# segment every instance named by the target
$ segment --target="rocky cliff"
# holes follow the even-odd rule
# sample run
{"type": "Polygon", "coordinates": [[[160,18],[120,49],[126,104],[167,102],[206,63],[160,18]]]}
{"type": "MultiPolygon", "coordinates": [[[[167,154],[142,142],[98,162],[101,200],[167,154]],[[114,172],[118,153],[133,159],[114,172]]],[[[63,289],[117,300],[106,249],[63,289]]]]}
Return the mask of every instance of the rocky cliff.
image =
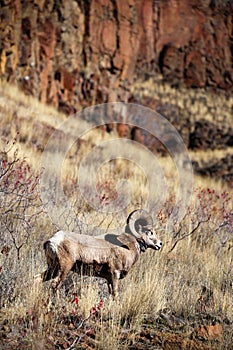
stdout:
{"type": "Polygon", "coordinates": [[[100,102],[119,99],[127,101],[129,85],[138,77],[160,74],[172,85],[177,86],[184,84],[189,87],[203,87],[210,86],[227,90],[232,89],[233,75],[232,59],[233,43],[233,6],[231,1],[206,0],[202,1],[192,0],[188,1],[178,0],[82,0],[72,1],[60,0],[38,1],[2,0],[1,5],[1,33],[0,42],[1,76],[11,82],[16,83],[26,92],[35,95],[43,102],[50,103],[69,114],[83,106],[100,102]]]}
{"type": "MultiPolygon", "coordinates": [[[[25,93],[33,95],[44,103],[51,104],[67,114],[71,114],[83,108],[94,104],[117,100],[140,103],[157,110],[169,119],[182,135],[188,147],[192,149],[225,149],[233,146],[232,112],[233,108],[233,2],[225,0],[141,0],[32,0],[28,1],[12,0],[2,0],[0,14],[0,77],[18,85],[25,93]]],[[[127,126],[120,125],[118,131],[121,136],[135,137],[144,142],[144,135],[133,135],[127,126]]],[[[223,176],[222,170],[225,166],[220,166],[219,177],[223,176]]],[[[232,175],[232,164],[226,173],[232,175]]],[[[155,143],[151,148],[159,146],[155,143]]],[[[196,168],[200,170],[199,163],[196,168]]]]}

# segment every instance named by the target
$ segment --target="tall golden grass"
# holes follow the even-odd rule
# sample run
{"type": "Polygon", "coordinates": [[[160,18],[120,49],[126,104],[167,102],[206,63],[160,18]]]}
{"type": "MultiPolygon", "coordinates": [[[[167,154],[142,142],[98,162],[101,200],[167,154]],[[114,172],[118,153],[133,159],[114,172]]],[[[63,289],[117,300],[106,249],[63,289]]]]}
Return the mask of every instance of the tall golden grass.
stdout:
{"type": "MultiPolygon", "coordinates": [[[[1,279],[1,309],[0,320],[5,326],[5,333],[17,338],[21,333],[27,340],[31,349],[45,348],[45,339],[55,346],[58,329],[73,329],[78,335],[87,333],[87,326],[95,332],[95,349],[125,349],[135,341],[134,337],[141,329],[146,319],[153,318],[155,328],[158,311],[165,308],[173,310],[176,314],[186,316],[197,313],[197,301],[201,294],[202,287],[206,286],[213,291],[213,302],[205,306],[210,314],[222,314],[230,319],[233,314],[232,291],[232,239],[227,241],[224,247],[220,245],[218,235],[214,230],[220,222],[220,216],[214,221],[215,202],[210,204],[211,218],[207,224],[203,223],[195,233],[179,241],[174,249],[170,252],[175,240],[174,235],[166,231],[166,225],[158,226],[158,234],[165,245],[161,252],[148,251],[141,256],[140,260],[120,284],[120,293],[116,300],[108,297],[106,284],[97,282],[95,278],[88,278],[71,275],[58,296],[53,297],[49,282],[43,286],[36,284],[33,276],[45,268],[45,260],[41,244],[57,230],[46,213],[40,215],[29,241],[22,249],[19,260],[17,260],[16,251],[12,248],[8,254],[0,253],[1,279]],[[99,303],[103,298],[103,307],[90,318],[90,310],[99,303]],[[74,320],[88,320],[81,328],[74,320]],[[72,302],[73,293],[77,293],[79,303],[72,302]],[[122,336],[128,332],[129,337],[122,336]]],[[[17,89],[3,83],[0,88],[1,98],[1,115],[0,124],[3,141],[1,147],[5,147],[5,140],[15,138],[16,142],[13,149],[18,148],[20,156],[25,157],[36,173],[38,171],[41,157],[41,150],[32,146],[32,141],[37,135],[36,126],[45,124],[49,127],[55,127],[65,120],[65,116],[59,114],[50,107],[43,106],[32,98],[23,96],[17,89]]],[[[97,178],[101,189],[106,190],[103,185],[107,178],[108,184],[107,195],[114,196],[116,180],[123,177],[130,181],[133,191],[133,199],[127,209],[128,213],[136,207],[143,207],[148,195],[146,177],[142,170],[133,164],[123,160],[118,160],[105,165],[98,171],[97,178]]],[[[78,196],[71,185],[77,180],[77,167],[79,163],[75,149],[71,150],[64,163],[62,177],[71,201],[77,208],[77,215],[94,225],[105,228],[123,226],[127,212],[116,215],[112,214],[106,219],[105,215],[97,213],[78,196]]],[[[200,193],[203,188],[213,189],[220,194],[224,191],[231,192],[225,184],[212,180],[195,177],[195,185],[200,193]]],[[[79,151],[81,157],[90,151],[93,144],[101,143],[103,139],[102,133],[98,130],[85,137],[79,151]]],[[[165,157],[158,160],[168,179],[169,188],[172,190],[174,182],[174,165],[165,157]]],[[[183,223],[184,235],[192,224],[192,210],[183,223]]],[[[192,206],[194,213],[199,203],[193,195],[192,206]]],[[[44,148],[43,126],[38,133],[44,148]]],[[[232,208],[230,200],[224,210],[229,212],[232,208]]],[[[197,152],[194,159],[198,159],[197,152]]],[[[167,198],[167,205],[171,204],[167,198]]]]}

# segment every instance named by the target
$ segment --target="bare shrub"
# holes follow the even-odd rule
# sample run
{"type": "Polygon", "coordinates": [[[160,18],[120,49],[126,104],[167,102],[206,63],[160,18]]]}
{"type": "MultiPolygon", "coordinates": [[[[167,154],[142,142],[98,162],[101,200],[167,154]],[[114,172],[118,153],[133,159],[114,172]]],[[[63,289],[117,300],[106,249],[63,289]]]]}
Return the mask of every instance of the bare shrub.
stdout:
{"type": "Polygon", "coordinates": [[[21,160],[18,158],[17,151],[15,151],[11,160],[8,156],[8,152],[2,152],[0,160],[0,199],[1,207],[0,211],[1,219],[0,223],[1,237],[3,253],[12,247],[17,251],[17,258],[20,259],[20,251],[24,245],[28,243],[32,231],[39,212],[41,212],[41,206],[37,189],[39,177],[32,174],[29,164],[27,163],[25,159],[21,160]]]}
{"type": "Polygon", "coordinates": [[[21,261],[23,257],[22,250],[27,251],[27,255],[31,249],[36,224],[42,209],[37,188],[39,177],[33,175],[29,165],[25,159],[19,160],[17,149],[11,157],[12,150],[12,146],[0,153],[0,240],[0,245],[1,249],[0,253],[1,277],[1,295],[3,300],[4,294],[13,295],[14,287],[24,270],[21,261]]]}
{"type": "MultiPolygon", "coordinates": [[[[219,193],[215,189],[205,188],[198,188],[194,190],[193,202],[188,207],[185,215],[181,222],[175,222],[170,233],[167,246],[168,253],[171,253],[177,246],[179,242],[185,239],[191,240],[196,245],[203,248],[208,244],[214,245],[216,250],[221,251],[221,248],[225,248],[229,251],[232,247],[233,229],[232,193],[224,191],[219,193]]],[[[158,228],[166,231],[166,224],[171,213],[174,203],[174,199],[170,198],[166,203],[162,209],[158,214],[157,219],[158,228]]]]}

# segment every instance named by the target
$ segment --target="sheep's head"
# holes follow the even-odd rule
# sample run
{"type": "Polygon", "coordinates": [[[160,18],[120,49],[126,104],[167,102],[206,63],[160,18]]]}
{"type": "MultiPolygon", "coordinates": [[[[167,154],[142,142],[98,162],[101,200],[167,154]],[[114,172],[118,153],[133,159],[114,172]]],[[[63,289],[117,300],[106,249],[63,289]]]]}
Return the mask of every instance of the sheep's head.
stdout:
{"type": "Polygon", "coordinates": [[[134,210],[129,216],[127,220],[127,224],[131,234],[135,237],[140,245],[141,251],[145,251],[147,248],[151,248],[155,250],[159,250],[162,246],[162,243],[153,232],[153,220],[151,216],[144,210],[134,210]]]}

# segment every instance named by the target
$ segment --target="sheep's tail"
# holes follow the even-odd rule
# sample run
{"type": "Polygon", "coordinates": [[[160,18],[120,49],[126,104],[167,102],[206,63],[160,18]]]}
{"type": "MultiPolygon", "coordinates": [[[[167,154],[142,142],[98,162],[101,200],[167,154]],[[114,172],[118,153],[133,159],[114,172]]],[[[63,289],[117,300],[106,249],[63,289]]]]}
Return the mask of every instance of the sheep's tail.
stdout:
{"type": "Polygon", "coordinates": [[[45,242],[43,246],[45,253],[46,258],[48,266],[48,268],[44,273],[42,279],[43,277],[43,281],[47,281],[51,279],[51,278],[55,278],[58,274],[59,268],[59,258],[58,260],[56,245],[55,247],[54,243],[49,240],[45,242]]]}
{"type": "Polygon", "coordinates": [[[57,260],[57,248],[54,244],[54,243],[49,240],[45,242],[43,246],[47,260],[49,259],[51,262],[51,260],[53,261],[57,260]]]}

